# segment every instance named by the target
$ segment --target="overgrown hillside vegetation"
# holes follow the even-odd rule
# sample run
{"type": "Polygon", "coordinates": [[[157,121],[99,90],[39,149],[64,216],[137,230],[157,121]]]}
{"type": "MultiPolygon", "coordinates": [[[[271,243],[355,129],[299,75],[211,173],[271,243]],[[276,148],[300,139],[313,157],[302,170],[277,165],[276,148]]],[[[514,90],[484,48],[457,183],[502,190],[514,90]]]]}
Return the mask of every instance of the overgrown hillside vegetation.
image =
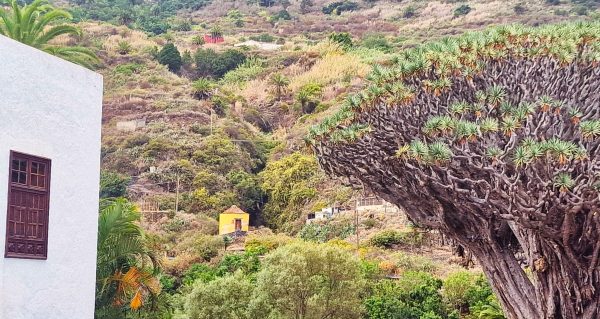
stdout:
{"type": "MultiPolygon", "coordinates": [[[[425,42],[501,24],[520,23],[532,26],[572,20],[597,20],[598,14],[595,1],[503,1],[265,0],[146,0],[56,0],[53,4],[70,12],[81,35],[63,35],[51,41],[52,46],[89,48],[100,60],[92,67],[104,76],[105,92],[103,120],[102,158],[100,232],[96,318],[224,319],[231,318],[382,318],[448,319],[505,318],[492,289],[461,245],[453,248],[463,259],[451,256],[448,239],[438,233],[416,227],[405,221],[404,214],[366,212],[357,218],[353,214],[306,224],[307,215],[332,206],[351,206],[366,190],[354,190],[325,175],[304,140],[311,127],[338,115],[348,97],[377,81],[378,72],[405,60],[405,51],[425,42]],[[250,214],[251,231],[243,239],[218,235],[218,215],[234,204],[250,214]]],[[[361,131],[332,138],[359,138],[361,131]]],[[[326,155],[342,159],[347,155],[342,151],[326,155]]]]}

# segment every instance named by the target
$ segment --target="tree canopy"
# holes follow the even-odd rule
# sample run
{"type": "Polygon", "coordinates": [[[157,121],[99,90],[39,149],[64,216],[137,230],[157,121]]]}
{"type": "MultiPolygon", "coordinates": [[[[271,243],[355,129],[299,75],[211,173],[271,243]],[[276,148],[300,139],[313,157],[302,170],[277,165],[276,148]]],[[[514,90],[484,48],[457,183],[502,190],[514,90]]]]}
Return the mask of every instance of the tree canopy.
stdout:
{"type": "Polygon", "coordinates": [[[369,79],[372,83],[363,93],[349,97],[338,113],[312,129],[307,140],[318,156],[320,165],[329,173],[346,178],[351,184],[361,184],[385,199],[405,208],[411,219],[418,224],[440,230],[472,251],[479,261],[492,284],[509,318],[597,318],[600,305],[599,274],[600,236],[599,197],[600,181],[600,117],[597,110],[600,100],[600,23],[581,22],[533,28],[516,25],[494,28],[428,44],[401,53],[392,67],[375,67],[369,79]],[[524,262],[533,273],[528,276],[520,265],[524,262]]]}

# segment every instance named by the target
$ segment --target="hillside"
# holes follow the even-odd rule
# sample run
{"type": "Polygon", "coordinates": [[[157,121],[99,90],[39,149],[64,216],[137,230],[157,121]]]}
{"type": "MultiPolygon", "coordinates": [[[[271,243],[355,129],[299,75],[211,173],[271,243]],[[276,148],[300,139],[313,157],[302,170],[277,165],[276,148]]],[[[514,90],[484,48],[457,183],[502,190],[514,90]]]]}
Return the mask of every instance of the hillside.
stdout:
{"type": "MultiPolygon", "coordinates": [[[[348,214],[306,225],[307,216],[330,206],[352,207],[357,199],[370,195],[365,189],[347,187],[348,181],[326,177],[304,140],[310,128],[336,113],[348,95],[362,90],[371,78],[374,65],[394,66],[408,49],[427,42],[495,26],[516,23],[535,26],[579,20],[597,20],[600,16],[594,1],[445,1],[411,0],[400,1],[246,0],[213,1],[207,0],[113,0],[60,0],[53,3],[72,12],[76,26],[83,30],[81,37],[62,37],[54,44],[81,45],[94,51],[100,60],[95,69],[104,76],[101,198],[125,197],[142,211],[141,223],[148,248],[160,263],[159,279],[165,292],[158,295],[156,308],[140,313],[140,318],[192,318],[181,315],[191,311],[189,304],[206,297],[199,286],[216,290],[233,283],[214,287],[210,285],[243,273],[245,277],[235,282],[253,286],[264,265],[287,259],[277,255],[281,249],[291,255],[334,247],[345,252],[340,264],[350,259],[364,281],[382,283],[384,278],[399,279],[408,273],[409,282],[403,285],[412,287],[411,280],[424,280],[432,299],[415,303],[423,318],[475,318],[475,313],[495,310],[496,318],[505,318],[488,284],[483,280],[469,253],[437,232],[415,227],[401,215],[365,213],[358,217],[348,214]],[[250,230],[243,239],[218,236],[218,215],[234,204],[250,214],[250,230]],[[442,281],[451,288],[453,275],[467,281],[473,295],[461,295],[463,299],[441,294],[442,281]],[[420,304],[438,305],[426,315],[420,304]],[[459,266],[471,267],[467,272],[456,272],[459,266]]],[[[368,292],[372,298],[385,298],[386,283],[368,292]]],[[[370,305],[351,314],[337,318],[360,318],[370,305]]],[[[197,315],[193,318],[216,318],[209,315],[197,315]]],[[[246,285],[239,291],[252,291],[246,285]]]]}

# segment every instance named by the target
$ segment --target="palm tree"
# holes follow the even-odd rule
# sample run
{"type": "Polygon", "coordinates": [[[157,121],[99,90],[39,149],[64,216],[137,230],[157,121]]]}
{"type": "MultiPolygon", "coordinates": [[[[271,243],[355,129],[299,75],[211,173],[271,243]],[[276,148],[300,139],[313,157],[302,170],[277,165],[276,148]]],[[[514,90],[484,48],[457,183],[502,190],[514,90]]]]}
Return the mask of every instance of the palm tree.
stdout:
{"type": "Polygon", "coordinates": [[[61,24],[61,22],[72,20],[72,16],[68,12],[54,8],[46,3],[45,0],[36,0],[28,5],[20,6],[17,0],[10,0],[9,5],[10,9],[0,8],[0,34],[8,37],[61,58],[91,69],[93,63],[99,62],[97,56],[89,49],[77,46],[75,47],[67,47],[50,44],[52,40],[62,35],[66,35],[81,36],[81,31],[72,25],[61,24]]]}
{"type": "Polygon", "coordinates": [[[156,296],[160,291],[160,285],[155,275],[158,268],[158,263],[149,246],[142,230],[138,224],[140,216],[135,207],[124,199],[108,199],[101,202],[98,231],[97,279],[96,296],[96,309],[101,313],[109,313],[119,311],[127,302],[130,309],[142,308],[144,299],[156,296]]]}
{"type": "Polygon", "coordinates": [[[275,92],[277,97],[277,100],[280,101],[283,94],[285,90],[290,83],[289,79],[283,75],[279,73],[276,73],[271,77],[270,82],[275,88],[275,92]]]}

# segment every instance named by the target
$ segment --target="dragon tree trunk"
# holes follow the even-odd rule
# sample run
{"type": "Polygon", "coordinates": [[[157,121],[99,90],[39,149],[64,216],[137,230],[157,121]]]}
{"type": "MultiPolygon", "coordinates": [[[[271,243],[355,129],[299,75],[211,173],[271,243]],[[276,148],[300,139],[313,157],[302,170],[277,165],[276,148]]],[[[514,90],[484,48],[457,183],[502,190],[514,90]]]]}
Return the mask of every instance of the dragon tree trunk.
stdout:
{"type": "Polygon", "coordinates": [[[471,251],[479,262],[510,319],[600,319],[600,23],[578,23],[536,29],[513,26],[494,29],[432,44],[400,54],[397,65],[387,69],[378,66],[370,77],[372,85],[359,95],[350,97],[337,114],[311,130],[308,140],[324,170],[352,184],[367,188],[388,201],[403,207],[411,220],[419,225],[439,230],[471,251]]]}

